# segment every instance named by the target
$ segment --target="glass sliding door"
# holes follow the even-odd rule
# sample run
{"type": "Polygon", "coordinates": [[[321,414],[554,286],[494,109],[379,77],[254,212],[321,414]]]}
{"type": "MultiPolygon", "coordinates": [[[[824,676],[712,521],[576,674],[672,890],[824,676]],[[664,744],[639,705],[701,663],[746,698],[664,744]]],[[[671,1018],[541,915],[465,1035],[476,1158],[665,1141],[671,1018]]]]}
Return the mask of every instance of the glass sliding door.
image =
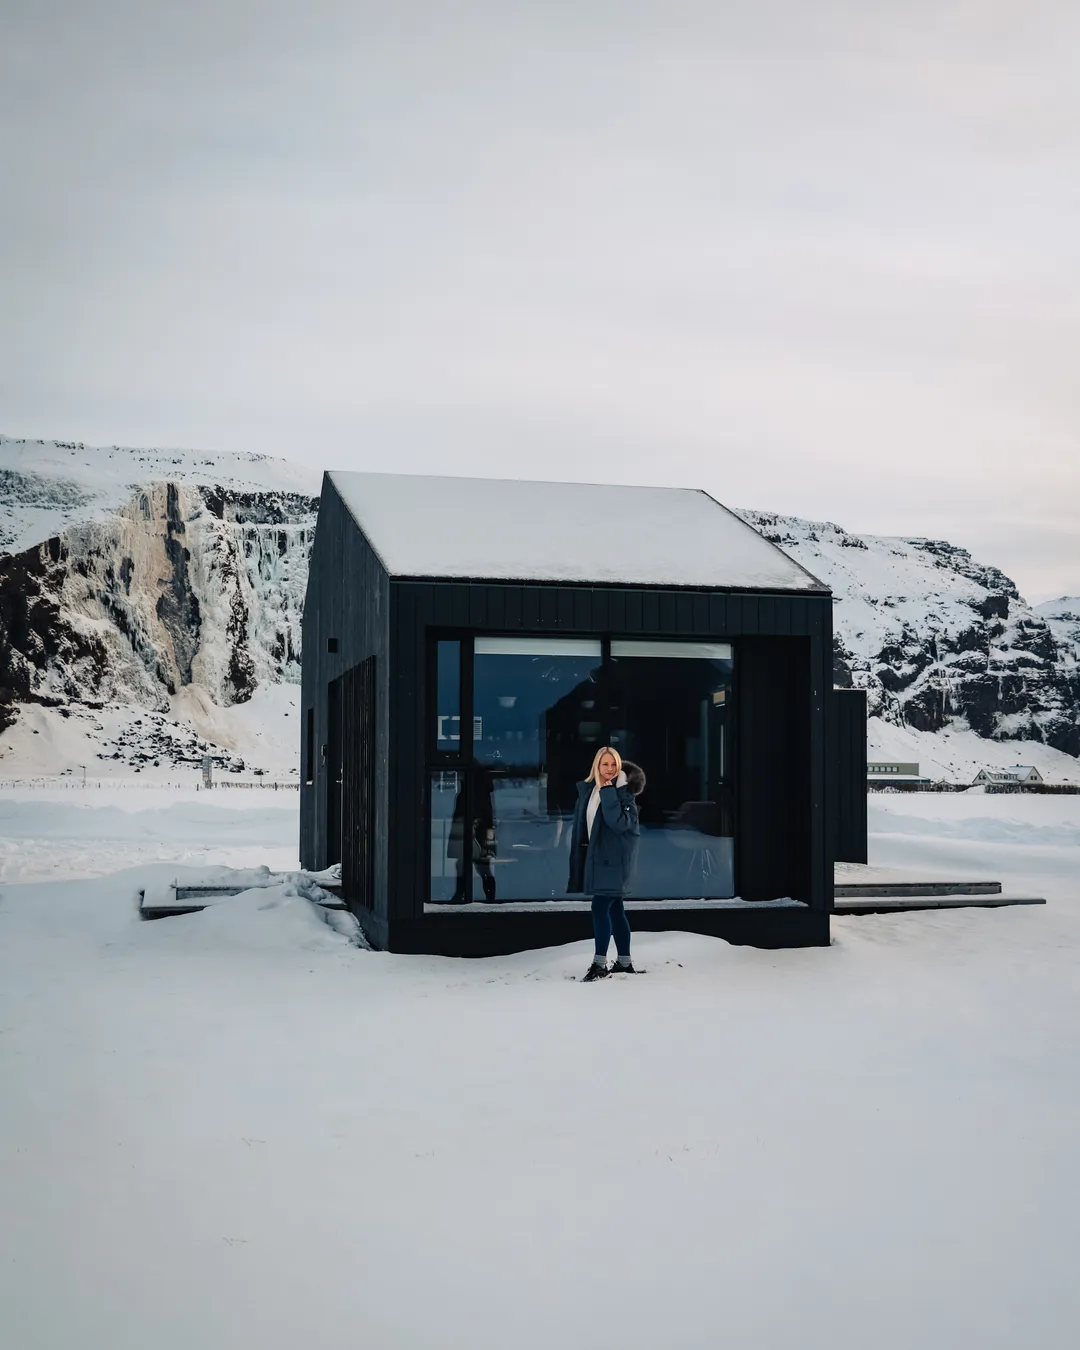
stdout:
{"type": "Polygon", "coordinates": [[[641,765],[647,776],[647,786],[638,803],[641,822],[638,862],[632,894],[639,898],[728,898],[734,895],[734,842],[731,703],[734,662],[730,643],[613,640],[610,649],[610,694],[611,740],[623,756],[641,765]]]}
{"type": "Polygon", "coordinates": [[[565,899],[568,870],[569,832],[578,781],[587,774],[602,733],[600,672],[603,647],[598,639],[476,637],[474,644],[472,696],[474,817],[491,822],[490,881],[480,876],[483,895],[487,901],[565,899]]]}

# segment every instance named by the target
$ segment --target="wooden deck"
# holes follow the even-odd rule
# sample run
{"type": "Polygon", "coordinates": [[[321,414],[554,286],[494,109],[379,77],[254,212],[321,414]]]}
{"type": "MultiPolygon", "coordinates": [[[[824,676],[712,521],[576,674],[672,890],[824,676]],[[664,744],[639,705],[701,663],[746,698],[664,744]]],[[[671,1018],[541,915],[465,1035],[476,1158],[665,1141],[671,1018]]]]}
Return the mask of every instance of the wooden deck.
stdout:
{"type": "Polygon", "coordinates": [[[992,908],[1016,905],[1044,904],[1045,900],[1039,897],[1003,893],[1001,882],[987,879],[941,879],[912,871],[861,864],[839,863],[835,869],[834,913],[856,915],[938,909],[971,908],[992,908]]]}
{"type": "MultiPolygon", "coordinates": [[[[140,891],[140,915],[146,919],[173,917],[195,913],[252,888],[242,885],[185,886],[170,883],[160,887],[140,891]]],[[[326,895],[326,899],[318,901],[324,908],[342,910],[347,908],[340,894],[340,888],[318,883],[326,895]]]]}
{"type": "MultiPolygon", "coordinates": [[[[917,873],[858,864],[836,865],[834,911],[836,915],[863,915],[940,909],[983,908],[1046,904],[1045,898],[1003,892],[1001,882],[985,879],[941,879],[917,873]]],[[[241,884],[181,885],[173,883],[140,892],[140,914],[147,919],[179,916],[198,912],[249,888],[241,884]]],[[[739,900],[626,900],[627,910],[643,919],[649,914],[651,927],[660,911],[669,913],[675,921],[678,910],[755,910],[805,908],[800,902],[788,899],[754,902],[739,900]]],[[[539,902],[476,903],[465,906],[425,904],[425,915],[456,913],[480,915],[579,912],[589,903],[583,899],[539,902]]],[[[318,902],[328,909],[347,909],[339,886],[318,883],[327,897],[318,902]]]]}

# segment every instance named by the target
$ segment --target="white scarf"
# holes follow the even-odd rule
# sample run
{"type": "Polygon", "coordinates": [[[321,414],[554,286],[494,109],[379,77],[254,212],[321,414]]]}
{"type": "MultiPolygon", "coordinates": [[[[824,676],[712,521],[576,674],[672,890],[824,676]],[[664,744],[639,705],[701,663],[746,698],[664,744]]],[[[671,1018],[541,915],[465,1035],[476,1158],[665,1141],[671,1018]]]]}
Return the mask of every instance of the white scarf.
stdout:
{"type": "MultiPolygon", "coordinates": [[[[587,807],[586,817],[587,823],[587,839],[590,838],[594,822],[600,803],[600,787],[598,782],[594,782],[593,789],[587,807]]],[[[620,787],[626,786],[627,780],[625,772],[620,771],[613,786],[620,787]]]]}
{"type": "Polygon", "coordinates": [[[596,814],[599,808],[600,800],[600,789],[598,783],[594,783],[593,789],[587,807],[586,817],[587,823],[587,838],[591,838],[592,830],[596,814]]]}

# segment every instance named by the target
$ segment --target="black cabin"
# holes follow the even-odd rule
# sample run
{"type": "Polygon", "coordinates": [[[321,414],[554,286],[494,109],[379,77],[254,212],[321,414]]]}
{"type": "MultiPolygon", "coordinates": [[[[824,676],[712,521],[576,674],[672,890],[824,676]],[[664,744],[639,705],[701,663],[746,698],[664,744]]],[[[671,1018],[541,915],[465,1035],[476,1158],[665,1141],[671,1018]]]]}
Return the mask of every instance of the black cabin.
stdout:
{"type": "Polygon", "coordinates": [[[569,812],[597,748],[610,743],[645,769],[638,866],[628,910],[636,930],[682,929],[768,947],[828,944],[834,857],[865,860],[865,706],[861,694],[833,690],[830,590],[709,495],[692,490],[334,472],[324,477],[303,622],[301,862],[316,870],[340,861],[345,898],[373,944],[396,951],[481,955],[569,942],[591,933],[587,899],[567,897],[569,812]]]}

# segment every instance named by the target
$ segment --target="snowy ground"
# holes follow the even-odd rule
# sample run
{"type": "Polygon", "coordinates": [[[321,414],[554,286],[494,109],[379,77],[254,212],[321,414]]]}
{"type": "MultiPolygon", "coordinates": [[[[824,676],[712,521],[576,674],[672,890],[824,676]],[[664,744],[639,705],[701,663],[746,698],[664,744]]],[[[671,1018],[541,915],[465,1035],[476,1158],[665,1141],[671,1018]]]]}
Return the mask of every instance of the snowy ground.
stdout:
{"type": "Polygon", "coordinates": [[[605,1347],[874,1350],[1071,1350],[1080,1318],[1078,995],[1080,797],[894,796],[872,797],[873,862],[997,876],[1050,898],[1047,907],[836,919],[831,949],[768,953],[683,934],[641,935],[635,949],[650,974],[587,986],[567,980],[585,967],[586,944],[478,962],[374,954],[356,947],[287,887],[251,892],[201,915],[140,924],[135,890],[194,860],[294,864],[295,806],[261,792],[130,798],[114,787],[92,808],[61,792],[0,794],[0,1213],[0,1295],[4,1350],[233,1350],[605,1347]],[[107,837],[112,875],[77,882],[31,881],[88,868],[107,837]]]}
{"type": "Polygon", "coordinates": [[[261,685],[248,702],[220,708],[199,686],[187,685],[172,700],[168,711],[154,712],[131,703],[113,703],[98,709],[75,704],[56,708],[33,704],[20,706],[17,721],[0,735],[0,793],[6,780],[66,776],[78,781],[167,785],[198,783],[202,756],[208,753],[219,758],[218,778],[236,781],[258,776],[296,782],[300,740],[299,687],[288,683],[261,685]],[[219,761],[246,766],[242,773],[228,773],[219,761]]]}

